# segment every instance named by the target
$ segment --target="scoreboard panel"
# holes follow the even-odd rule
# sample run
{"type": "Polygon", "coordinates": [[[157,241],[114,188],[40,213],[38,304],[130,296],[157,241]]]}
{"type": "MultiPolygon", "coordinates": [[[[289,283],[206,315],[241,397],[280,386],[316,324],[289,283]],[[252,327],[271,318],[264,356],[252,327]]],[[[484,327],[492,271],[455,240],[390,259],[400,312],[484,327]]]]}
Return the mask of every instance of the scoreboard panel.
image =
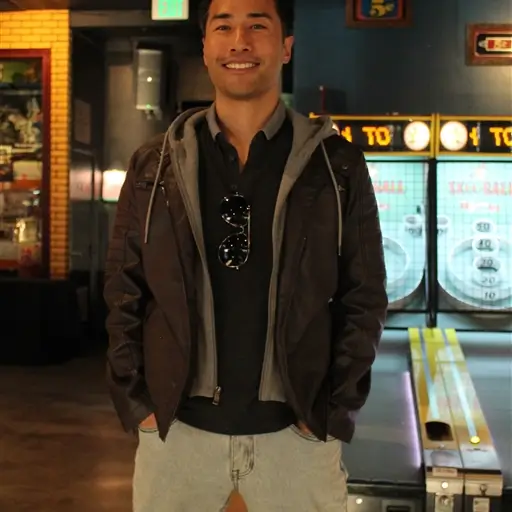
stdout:
{"type": "MultiPolygon", "coordinates": [[[[331,115],[330,117],[341,136],[360,147],[363,152],[384,155],[395,154],[415,156],[433,156],[434,145],[433,140],[434,116],[353,116],[331,115]]],[[[320,117],[316,114],[310,114],[310,117],[320,117]]]]}
{"type": "Polygon", "coordinates": [[[445,156],[449,155],[482,156],[512,156],[512,117],[480,117],[482,118],[463,116],[439,116],[437,132],[439,136],[436,142],[436,154],[445,156]]]}

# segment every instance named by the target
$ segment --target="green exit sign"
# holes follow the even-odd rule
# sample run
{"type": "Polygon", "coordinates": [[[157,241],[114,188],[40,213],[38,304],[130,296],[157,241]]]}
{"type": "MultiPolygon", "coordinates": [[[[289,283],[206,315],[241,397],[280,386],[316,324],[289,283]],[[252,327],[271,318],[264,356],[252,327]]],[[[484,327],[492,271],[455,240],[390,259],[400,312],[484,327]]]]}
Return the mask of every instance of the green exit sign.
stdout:
{"type": "Polygon", "coordinates": [[[161,21],[168,20],[188,20],[189,16],[189,0],[152,0],[152,19],[161,21]]]}

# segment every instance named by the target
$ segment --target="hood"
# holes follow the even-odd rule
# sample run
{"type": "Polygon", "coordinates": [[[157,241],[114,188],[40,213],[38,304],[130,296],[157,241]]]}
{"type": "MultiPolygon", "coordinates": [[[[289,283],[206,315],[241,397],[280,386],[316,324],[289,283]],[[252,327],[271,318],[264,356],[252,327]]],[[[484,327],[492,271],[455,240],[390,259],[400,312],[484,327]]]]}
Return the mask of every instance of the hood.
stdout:
{"type": "MultiPolygon", "coordinates": [[[[192,180],[187,180],[191,186],[189,193],[195,200],[195,207],[198,208],[198,194],[196,189],[197,179],[198,147],[196,129],[197,124],[204,119],[211,108],[215,108],[214,104],[208,108],[193,108],[182,113],[172,122],[166,133],[161,150],[159,163],[146,217],[144,243],[148,242],[149,231],[152,209],[154,202],[156,191],[162,175],[164,161],[167,152],[178,156],[181,161],[187,162],[191,165],[185,165],[186,173],[190,173],[192,180]]],[[[284,175],[290,186],[283,189],[283,199],[304,168],[304,165],[318,145],[325,139],[337,133],[333,126],[332,120],[327,116],[322,116],[314,118],[309,118],[291,109],[286,108],[287,116],[291,120],[293,128],[293,142],[284,175]]]]}
{"type": "MultiPolygon", "coordinates": [[[[332,121],[328,116],[322,116],[313,118],[309,118],[289,108],[286,108],[287,116],[291,120],[293,128],[293,137],[292,154],[294,150],[305,146],[312,139],[322,140],[331,136],[337,134],[332,121]]],[[[191,145],[195,147],[196,133],[195,128],[198,123],[205,118],[209,109],[214,108],[214,104],[208,108],[195,108],[187,110],[178,116],[171,124],[167,132],[167,141],[172,148],[181,143],[187,148],[191,145]]]]}

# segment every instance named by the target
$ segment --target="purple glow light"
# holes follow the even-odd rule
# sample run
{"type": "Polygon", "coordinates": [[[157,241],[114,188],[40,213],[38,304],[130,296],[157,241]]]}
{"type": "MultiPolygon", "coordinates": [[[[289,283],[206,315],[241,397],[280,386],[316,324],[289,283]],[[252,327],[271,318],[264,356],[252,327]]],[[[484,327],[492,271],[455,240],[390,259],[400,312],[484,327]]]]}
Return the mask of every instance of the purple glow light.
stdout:
{"type": "Polygon", "coordinates": [[[410,438],[413,444],[413,463],[416,468],[420,469],[422,465],[422,449],[419,437],[420,434],[418,424],[415,407],[415,401],[413,395],[413,385],[410,371],[403,372],[404,383],[403,384],[406,391],[409,423],[409,427],[411,428],[411,434],[410,438]]]}

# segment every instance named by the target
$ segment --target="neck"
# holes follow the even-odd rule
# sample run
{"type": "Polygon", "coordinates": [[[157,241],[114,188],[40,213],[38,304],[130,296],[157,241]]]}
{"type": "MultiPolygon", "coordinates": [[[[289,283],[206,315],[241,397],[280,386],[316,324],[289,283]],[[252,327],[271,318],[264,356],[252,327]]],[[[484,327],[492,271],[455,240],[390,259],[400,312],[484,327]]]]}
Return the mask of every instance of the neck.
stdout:
{"type": "Polygon", "coordinates": [[[215,101],[215,107],[218,120],[221,127],[227,139],[236,146],[248,147],[258,131],[264,128],[274,112],[279,102],[279,90],[274,90],[260,98],[246,101],[234,100],[226,97],[218,96],[215,101]]]}

